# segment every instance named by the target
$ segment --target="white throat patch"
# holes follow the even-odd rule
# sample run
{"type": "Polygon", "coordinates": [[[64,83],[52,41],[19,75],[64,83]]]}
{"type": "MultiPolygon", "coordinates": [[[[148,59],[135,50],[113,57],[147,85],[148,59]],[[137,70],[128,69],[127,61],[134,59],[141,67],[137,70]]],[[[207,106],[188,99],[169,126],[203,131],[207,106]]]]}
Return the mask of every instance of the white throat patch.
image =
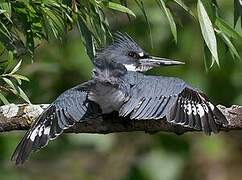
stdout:
{"type": "Polygon", "coordinates": [[[135,65],[131,64],[124,64],[124,65],[128,72],[129,71],[137,71],[137,67],[135,65]]]}

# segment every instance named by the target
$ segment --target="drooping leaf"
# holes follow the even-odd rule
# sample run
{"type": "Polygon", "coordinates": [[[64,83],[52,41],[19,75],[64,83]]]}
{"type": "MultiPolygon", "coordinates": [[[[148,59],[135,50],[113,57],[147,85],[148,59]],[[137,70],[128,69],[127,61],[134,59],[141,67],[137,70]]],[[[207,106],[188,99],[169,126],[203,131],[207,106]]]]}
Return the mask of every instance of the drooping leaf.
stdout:
{"type": "Polygon", "coordinates": [[[215,0],[200,0],[200,2],[201,2],[203,6],[206,11],[207,15],[208,15],[210,20],[212,23],[213,25],[215,21],[215,20],[218,15],[218,5],[215,0]]]}
{"type": "Polygon", "coordinates": [[[228,36],[233,38],[241,42],[242,42],[242,37],[236,30],[231,27],[222,19],[218,17],[217,16],[215,23],[216,26],[224,33],[228,35],[228,36]]]}
{"type": "Polygon", "coordinates": [[[31,104],[30,100],[29,99],[22,89],[18,86],[19,96],[25,101],[30,104],[31,104]]]}
{"type": "Polygon", "coordinates": [[[9,104],[9,103],[5,96],[0,92],[0,99],[5,105],[9,104]]]}
{"type": "Polygon", "coordinates": [[[20,79],[26,81],[30,81],[28,78],[22,75],[18,74],[13,74],[15,75],[10,75],[16,79],[20,79]]]}
{"type": "MultiPolygon", "coordinates": [[[[107,22],[104,17],[104,13],[102,12],[101,8],[96,5],[95,6],[92,2],[91,5],[90,5],[93,12],[93,16],[85,19],[90,22],[91,28],[89,28],[88,27],[88,31],[89,31],[93,34],[92,38],[95,39],[98,46],[104,46],[102,45],[106,44],[107,36],[108,33],[107,22]],[[90,29],[91,29],[93,30],[91,31],[90,29]]],[[[86,28],[88,26],[86,22],[86,28]]]]}
{"type": "Polygon", "coordinates": [[[219,67],[219,61],[217,49],[217,42],[215,34],[211,20],[210,20],[208,15],[201,1],[202,0],[198,0],[197,6],[198,16],[199,21],[203,37],[205,42],[211,53],[213,58],[212,65],[213,65],[215,61],[219,67]]]}
{"type": "Polygon", "coordinates": [[[81,33],[81,37],[84,44],[86,48],[87,53],[91,60],[93,60],[93,59],[95,55],[95,48],[93,38],[91,33],[87,27],[85,23],[80,16],[79,18],[78,16],[78,24],[79,32],[81,33]]]}
{"type": "Polygon", "coordinates": [[[195,18],[195,16],[191,9],[181,0],[172,0],[181,7],[187,12],[194,18],[195,18]]]}
{"type": "Polygon", "coordinates": [[[168,20],[171,30],[172,33],[175,41],[177,44],[177,31],[176,24],[174,20],[171,12],[169,8],[168,8],[163,0],[160,0],[160,3],[163,10],[168,20]]]}
{"type": "Polygon", "coordinates": [[[19,85],[23,84],[22,83],[22,80],[26,81],[30,81],[29,80],[27,77],[17,74],[12,74],[14,75],[10,75],[10,77],[15,78],[19,85]]]}
{"type": "Polygon", "coordinates": [[[4,10],[0,9],[0,14],[7,12],[5,11],[7,10],[4,10]]]}
{"type": "MultiPolygon", "coordinates": [[[[241,22],[242,22],[242,1],[240,0],[234,0],[234,27],[235,27],[238,21],[239,17],[241,17],[241,22]]],[[[241,23],[241,27],[242,27],[242,23],[241,23]]]]}
{"type": "Polygon", "coordinates": [[[148,27],[150,39],[151,46],[153,49],[153,41],[151,29],[151,26],[147,15],[146,10],[144,6],[144,4],[142,0],[135,0],[136,3],[140,9],[143,14],[144,17],[147,25],[148,27]]]}
{"type": "Polygon", "coordinates": [[[129,14],[135,17],[136,17],[132,10],[131,10],[128,8],[124,6],[123,6],[120,4],[108,1],[103,1],[102,4],[107,8],[108,8],[122,12],[129,14]]]}
{"type": "Polygon", "coordinates": [[[11,19],[11,13],[12,15],[11,10],[11,3],[7,2],[0,2],[0,7],[3,13],[7,19],[11,22],[12,22],[11,19]]]}
{"type": "MultiPolygon", "coordinates": [[[[128,7],[128,3],[127,0],[119,0],[120,4],[123,6],[128,7]]],[[[131,20],[130,14],[126,13],[126,14],[128,18],[130,22],[131,20]]]]}
{"type": "MultiPolygon", "coordinates": [[[[65,33],[65,22],[64,24],[63,20],[59,14],[54,11],[52,11],[48,8],[42,8],[43,12],[45,13],[44,16],[45,22],[44,22],[46,27],[48,28],[46,29],[50,29],[56,39],[62,40],[63,36],[65,33]]],[[[48,33],[48,30],[47,31],[48,33]]]]}
{"type": "Polygon", "coordinates": [[[231,41],[225,34],[221,32],[220,34],[219,32],[219,34],[225,43],[227,45],[231,55],[233,58],[233,59],[237,59],[235,58],[240,59],[241,59],[241,58],[238,52],[235,47],[231,41]]]}
{"type": "Polygon", "coordinates": [[[14,63],[13,56],[13,55],[12,51],[9,51],[8,53],[8,57],[7,66],[4,71],[4,73],[8,72],[12,67],[14,63]]]}
{"type": "Polygon", "coordinates": [[[10,40],[11,40],[11,35],[8,29],[5,25],[6,24],[3,24],[0,20],[0,34],[2,34],[7,38],[10,40]]]}
{"type": "Polygon", "coordinates": [[[17,91],[14,85],[11,80],[5,77],[2,77],[2,78],[7,84],[11,89],[9,90],[13,90],[11,91],[15,94],[17,94],[17,91]]]}
{"type": "Polygon", "coordinates": [[[10,73],[11,74],[15,74],[19,69],[22,62],[22,61],[21,59],[10,73]]]}

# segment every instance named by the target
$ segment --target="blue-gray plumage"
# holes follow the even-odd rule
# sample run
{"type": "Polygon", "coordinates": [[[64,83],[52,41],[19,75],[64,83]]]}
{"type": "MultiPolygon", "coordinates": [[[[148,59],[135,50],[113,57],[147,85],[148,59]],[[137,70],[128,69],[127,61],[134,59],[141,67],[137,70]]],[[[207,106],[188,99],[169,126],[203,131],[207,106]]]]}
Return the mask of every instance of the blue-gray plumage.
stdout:
{"type": "Polygon", "coordinates": [[[182,62],[150,56],[135,43],[129,36],[118,33],[113,44],[99,52],[94,59],[93,79],[66,91],[55,100],[39,117],[34,123],[17,147],[12,157],[16,164],[24,163],[31,151],[35,151],[47,145],[48,141],[55,138],[63,132],[63,130],[68,128],[79,122],[90,120],[115,111],[119,112],[119,116],[136,120],[157,119],[165,118],[168,122],[204,131],[206,134],[217,133],[220,126],[228,124],[228,122],[223,114],[219,111],[215,105],[211,103],[205,95],[198,90],[192,87],[180,79],[171,77],[153,76],[145,75],[142,73],[154,67],[184,64],[182,62]]]}

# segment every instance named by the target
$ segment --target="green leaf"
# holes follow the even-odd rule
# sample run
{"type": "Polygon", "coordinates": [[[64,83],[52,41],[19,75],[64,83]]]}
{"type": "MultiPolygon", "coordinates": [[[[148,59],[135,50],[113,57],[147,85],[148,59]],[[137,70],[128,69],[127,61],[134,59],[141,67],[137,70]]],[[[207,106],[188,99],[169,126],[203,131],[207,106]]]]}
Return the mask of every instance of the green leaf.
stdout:
{"type": "Polygon", "coordinates": [[[17,91],[14,85],[10,79],[3,77],[1,78],[9,85],[11,89],[14,94],[17,94],[17,91]]]}
{"type": "Polygon", "coordinates": [[[20,86],[22,84],[22,80],[27,81],[28,81],[30,80],[26,77],[18,74],[14,74],[10,76],[14,78],[17,80],[17,81],[20,86]]]}
{"type": "Polygon", "coordinates": [[[0,21],[0,35],[1,33],[11,41],[11,36],[9,31],[7,27],[0,21]]]}
{"type": "Polygon", "coordinates": [[[19,69],[22,62],[22,61],[21,59],[10,73],[11,74],[12,74],[16,73],[19,69]]]}
{"type": "Polygon", "coordinates": [[[166,6],[165,2],[162,0],[160,0],[161,5],[166,16],[169,22],[169,23],[171,30],[172,33],[175,41],[177,44],[177,31],[175,22],[171,13],[170,9],[167,7],[166,6]]]}
{"type": "MultiPolygon", "coordinates": [[[[84,23],[91,36],[91,37],[93,40],[93,42],[95,37],[97,44],[103,47],[106,42],[106,36],[107,32],[105,28],[105,24],[101,9],[92,3],[91,6],[92,11],[93,15],[88,18],[86,18],[90,23],[92,27],[93,28],[88,28],[88,24],[86,20],[85,23],[83,18],[83,23],[84,23]],[[93,30],[90,30],[91,29],[93,30]]],[[[82,18],[81,16],[80,18],[82,18]]]]}
{"type": "Polygon", "coordinates": [[[1,2],[0,5],[1,10],[4,11],[3,13],[7,19],[11,22],[12,22],[11,19],[11,3],[5,2],[1,2]]]}
{"type": "Polygon", "coordinates": [[[231,27],[222,19],[218,17],[217,16],[215,23],[216,26],[224,33],[228,35],[228,36],[238,40],[238,41],[242,42],[242,37],[236,30],[231,27]]]}
{"type": "Polygon", "coordinates": [[[7,12],[5,11],[7,10],[4,10],[0,9],[0,14],[7,12]]]}
{"type": "Polygon", "coordinates": [[[172,0],[179,5],[181,7],[187,12],[194,18],[195,18],[195,16],[189,7],[181,0],[172,0]]]}
{"type": "Polygon", "coordinates": [[[83,21],[81,17],[78,17],[78,25],[79,31],[81,35],[82,40],[86,48],[88,56],[89,56],[92,61],[95,55],[95,50],[93,38],[91,33],[87,27],[87,26],[84,21],[83,21]]]}
{"type": "MultiPolygon", "coordinates": [[[[234,27],[235,27],[239,18],[240,16],[241,18],[241,22],[242,20],[242,1],[240,0],[234,0],[234,27]]],[[[241,28],[242,26],[242,21],[241,23],[241,28]]]]}
{"type": "Polygon", "coordinates": [[[30,104],[31,104],[30,100],[29,99],[22,89],[18,86],[19,96],[25,101],[30,104]]]}
{"type": "MultiPolygon", "coordinates": [[[[52,10],[48,8],[42,8],[42,9],[44,13],[44,26],[47,28],[51,28],[50,29],[56,39],[62,40],[63,36],[65,33],[65,24],[61,16],[61,15],[54,11],[50,11],[52,10]]],[[[48,37],[48,29],[46,31],[48,37]]]]}
{"type": "Polygon", "coordinates": [[[108,8],[119,11],[125,13],[129,14],[135,17],[136,17],[132,10],[130,10],[130,9],[126,7],[121,5],[121,4],[116,3],[107,1],[105,1],[101,3],[103,4],[103,5],[108,8]]]}
{"type": "Polygon", "coordinates": [[[205,9],[207,14],[208,14],[209,17],[211,22],[212,22],[213,25],[214,23],[214,22],[218,13],[218,7],[216,2],[214,1],[216,0],[200,0],[203,5],[204,9],[205,9]]]}
{"type": "Polygon", "coordinates": [[[8,62],[7,66],[4,71],[4,73],[8,72],[12,67],[14,63],[13,56],[13,55],[12,51],[9,51],[8,54],[8,62]]]}
{"type": "Polygon", "coordinates": [[[21,85],[22,83],[21,79],[17,79],[15,78],[18,84],[21,85]]]}
{"type": "Polygon", "coordinates": [[[151,46],[153,49],[153,41],[152,37],[151,26],[148,18],[144,4],[142,0],[135,0],[136,3],[140,9],[143,14],[144,17],[147,25],[148,27],[150,39],[151,46]]]}
{"type": "Polygon", "coordinates": [[[0,92],[0,99],[5,105],[9,104],[8,100],[6,99],[4,95],[0,92]]]}
{"type": "Polygon", "coordinates": [[[28,78],[22,75],[18,74],[13,74],[15,75],[10,75],[16,79],[20,79],[26,81],[30,81],[28,78]]]}
{"type": "Polygon", "coordinates": [[[241,58],[238,52],[229,38],[223,33],[219,33],[219,34],[224,41],[225,43],[228,47],[231,54],[233,58],[234,60],[236,56],[237,59],[241,59],[241,58]]]}
{"type": "Polygon", "coordinates": [[[198,0],[197,6],[198,16],[199,21],[203,37],[207,46],[209,49],[211,53],[213,58],[211,67],[215,61],[219,67],[219,61],[217,49],[217,43],[215,34],[212,23],[210,20],[208,15],[201,1],[202,0],[198,0]]]}

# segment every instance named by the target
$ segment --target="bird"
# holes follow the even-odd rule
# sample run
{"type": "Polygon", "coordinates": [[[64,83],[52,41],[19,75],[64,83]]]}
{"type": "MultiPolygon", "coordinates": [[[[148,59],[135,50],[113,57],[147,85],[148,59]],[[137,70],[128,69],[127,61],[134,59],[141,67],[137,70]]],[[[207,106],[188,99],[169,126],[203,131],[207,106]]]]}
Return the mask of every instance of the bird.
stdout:
{"type": "Polygon", "coordinates": [[[209,136],[212,133],[218,133],[221,126],[225,126],[229,123],[226,118],[222,113],[208,98],[203,92],[193,87],[181,79],[173,77],[145,75],[145,72],[155,67],[171,66],[184,64],[184,62],[152,56],[145,51],[126,33],[117,32],[114,36],[114,41],[109,45],[97,52],[93,60],[94,67],[92,73],[92,79],[76,86],[64,92],[52,103],[48,107],[36,120],[21,140],[13,154],[11,160],[18,164],[23,164],[26,160],[32,151],[34,152],[42,148],[48,144],[49,140],[55,139],[65,130],[80,122],[92,120],[113,112],[117,112],[120,117],[127,117],[131,120],[136,120],[163,119],[170,123],[202,131],[209,136]]]}

